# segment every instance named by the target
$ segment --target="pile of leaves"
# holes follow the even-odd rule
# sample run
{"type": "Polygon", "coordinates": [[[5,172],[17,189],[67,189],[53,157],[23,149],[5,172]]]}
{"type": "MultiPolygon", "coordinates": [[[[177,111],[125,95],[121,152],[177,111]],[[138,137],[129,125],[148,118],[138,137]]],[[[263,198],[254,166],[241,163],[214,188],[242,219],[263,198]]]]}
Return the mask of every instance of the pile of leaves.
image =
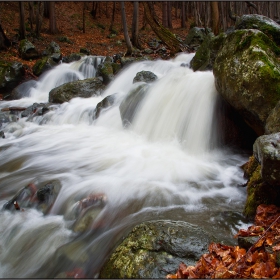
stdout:
{"type": "Polygon", "coordinates": [[[245,249],[238,246],[229,246],[217,243],[211,243],[209,246],[209,253],[203,255],[196,264],[195,266],[187,266],[183,263],[181,263],[176,274],[168,274],[166,278],[172,279],[177,278],[262,278],[280,278],[280,272],[279,263],[277,263],[277,258],[280,258],[280,208],[273,205],[259,205],[256,212],[255,221],[254,225],[250,226],[247,230],[242,229],[234,236],[239,238],[246,237],[259,236],[258,240],[246,251],[245,249]]]}

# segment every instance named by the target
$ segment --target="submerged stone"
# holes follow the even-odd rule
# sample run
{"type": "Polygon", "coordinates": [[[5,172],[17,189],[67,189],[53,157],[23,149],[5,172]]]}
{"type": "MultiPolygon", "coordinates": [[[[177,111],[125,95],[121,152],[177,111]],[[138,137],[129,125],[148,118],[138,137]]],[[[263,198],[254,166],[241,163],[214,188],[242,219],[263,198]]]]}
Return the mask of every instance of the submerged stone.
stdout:
{"type": "Polygon", "coordinates": [[[180,263],[183,262],[189,265],[193,265],[203,254],[207,252],[209,243],[214,240],[210,235],[200,228],[194,225],[181,221],[159,220],[161,221],[153,221],[145,222],[133,228],[131,232],[115,250],[108,261],[101,270],[99,278],[165,278],[167,274],[176,272],[180,263]]]}

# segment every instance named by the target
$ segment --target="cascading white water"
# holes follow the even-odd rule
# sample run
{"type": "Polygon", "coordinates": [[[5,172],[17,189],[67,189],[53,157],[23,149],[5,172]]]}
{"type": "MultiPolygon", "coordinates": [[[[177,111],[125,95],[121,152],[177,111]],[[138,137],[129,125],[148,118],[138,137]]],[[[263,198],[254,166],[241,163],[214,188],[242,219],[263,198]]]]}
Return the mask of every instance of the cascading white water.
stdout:
{"type": "MultiPolygon", "coordinates": [[[[44,182],[57,179],[61,185],[60,191],[50,212],[45,217],[39,210],[27,209],[23,212],[0,211],[0,220],[2,227],[0,231],[0,277],[31,277],[40,278],[55,277],[62,272],[70,271],[78,266],[87,269],[87,277],[98,277],[99,270],[110,251],[126,231],[136,224],[146,220],[157,219],[169,219],[186,221],[196,224],[213,233],[221,240],[230,240],[231,236],[242,224],[239,218],[229,222],[223,218],[223,213],[230,212],[241,213],[246,191],[236,186],[243,182],[242,173],[238,166],[245,162],[245,158],[215,145],[213,129],[215,97],[214,79],[212,72],[194,73],[180,64],[189,62],[192,56],[183,54],[171,61],[147,61],[134,63],[118,75],[105,91],[102,97],[75,98],[44,115],[36,117],[31,121],[21,119],[4,127],[5,139],[0,140],[0,207],[18,191],[31,182],[44,182]],[[138,110],[131,126],[125,130],[122,124],[118,105],[135,86],[132,81],[138,71],[153,71],[160,78],[150,86],[149,91],[138,110]],[[95,193],[104,193],[107,198],[107,204],[91,224],[91,230],[79,234],[73,231],[73,222],[71,218],[71,210],[77,201],[95,193]],[[116,105],[103,111],[98,119],[93,122],[91,113],[103,98],[117,92],[116,105]]],[[[69,70],[69,65],[62,64],[49,72],[38,82],[36,89],[29,98],[0,103],[0,108],[43,101],[47,103],[47,93],[54,84],[50,85],[51,77],[73,74],[77,77],[82,74],[76,70],[69,70]]]]}

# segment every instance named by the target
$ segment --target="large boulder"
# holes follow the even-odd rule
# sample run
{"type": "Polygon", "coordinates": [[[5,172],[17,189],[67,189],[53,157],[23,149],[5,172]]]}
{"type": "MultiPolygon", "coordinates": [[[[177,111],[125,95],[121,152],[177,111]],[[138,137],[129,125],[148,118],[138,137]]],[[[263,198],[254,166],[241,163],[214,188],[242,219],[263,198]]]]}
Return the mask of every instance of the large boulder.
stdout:
{"type": "Polygon", "coordinates": [[[276,57],[280,54],[280,50],[270,38],[259,30],[249,30],[237,30],[229,34],[225,40],[222,48],[218,53],[213,67],[213,71],[215,78],[215,84],[218,91],[227,102],[237,110],[237,111],[254,130],[259,135],[264,134],[266,120],[271,111],[280,99],[280,66],[276,57]]]}
{"type": "Polygon", "coordinates": [[[73,98],[78,97],[87,98],[91,97],[95,95],[100,95],[103,91],[105,87],[100,79],[96,78],[88,78],[90,79],[80,80],[64,84],[51,90],[49,94],[49,101],[52,103],[62,103],[70,101],[73,98]]]}
{"type": "Polygon", "coordinates": [[[4,93],[9,91],[16,87],[22,79],[24,74],[24,68],[21,62],[12,62],[0,61],[0,93],[4,93]]]}
{"type": "Polygon", "coordinates": [[[275,107],[270,113],[266,121],[265,129],[265,133],[268,134],[270,134],[280,132],[280,121],[279,123],[280,117],[280,100],[275,107]]]}
{"type": "Polygon", "coordinates": [[[52,56],[46,56],[41,59],[37,60],[37,61],[32,68],[33,73],[37,76],[39,76],[44,72],[45,72],[53,68],[53,67],[58,65],[58,62],[54,60],[52,56]]]}
{"type": "Polygon", "coordinates": [[[137,73],[133,80],[133,83],[142,82],[150,83],[153,82],[159,78],[152,72],[150,71],[141,71],[137,73]]]}
{"type": "Polygon", "coordinates": [[[280,25],[271,19],[265,16],[256,14],[250,14],[248,15],[242,15],[241,17],[237,17],[237,19],[235,25],[235,29],[257,29],[261,31],[267,35],[267,36],[272,38],[278,46],[280,43],[280,25]]]}
{"type": "Polygon", "coordinates": [[[39,53],[38,52],[34,45],[29,41],[26,39],[24,39],[20,41],[19,47],[19,51],[20,57],[26,60],[37,58],[39,57],[39,53]]]}
{"type": "Polygon", "coordinates": [[[176,221],[163,220],[159,221],[153,221],[145,222],[133,228],[131,232],[115,250],[107,262],[101,270],[99,278],[135,278],[165,278],[167,274],[176,272],[180,263],[183,262],[189,265],[193,265],[203,254],[207,252],[209,243],[214,240],[210,235],[200,228],[194,225],[181,221],[176,221]]]}
{"type": "Polygon", "coordinates": [[[106,86],[107,85],[114,80],[114,70],[113,68],[111,59],[108,57],[106,57],[105,61],[102,63],[98,65],[97,70],[98,68],[97,75],[99,75],[103,78],[103,82],[106,86]]]}

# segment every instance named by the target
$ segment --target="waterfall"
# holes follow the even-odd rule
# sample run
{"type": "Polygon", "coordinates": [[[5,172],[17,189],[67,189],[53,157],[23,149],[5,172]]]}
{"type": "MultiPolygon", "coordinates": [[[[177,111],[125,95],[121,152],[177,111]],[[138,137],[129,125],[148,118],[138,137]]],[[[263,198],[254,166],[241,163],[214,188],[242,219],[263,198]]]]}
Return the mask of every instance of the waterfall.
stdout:
{"type": "MultiPolygon", "coordinates": [[[[6,278],[49,278],[60,277],[78,267],[87,272],[86,277],[97,277],[101,267],[113,248],[134,225],[143,221],[157,219],[181,220],[196,224],[213,234],[222,242],[230,243],[233,235],[244,224],[241,216],[246,190],[236,186],[244,182],[242,170],[238,167],[247,159],[242,153],[233,153],[230,149],[217,145],[219,136],[215,130],[215,109],[216,94],[213,72],[194,72],[187,67],[193,55],[183,54],[168,61],[159,60],[135,62],[120,72],[100,97],[75,98],[61,105],[56,105],[45,115],[32,118],[21,118],[16,122],[2,126],[6,139],[0,139],[0,208],[18,192],[30,184],[40,186],[50,182],[58,182],[57,196],[49,210],[23,205],[24,211],[0,211],[0,221],[2,226],[0,230],[0,276],[6,278]],[[119,109],[121,103],[138,85],[132,83],[136,73],[143,70],[153,72],[159,78],[148,86],[144,99],[140,102],[131,125],[123,127],[119,109]],[[81,214],[86,215],[84,225],[76,215],[77,206],[83,199],[100,194],[106,198],[103,206],[89,209],[81,214]],[[113,106],[102,111],[98,119],[93,120],[92,113],[103,98],[116,93],[116,100],[113,106]],[[232,213],[231,219],[227,221],[227,213],[232,213]],[[75,228],[84,228],[80,232],[75,228]]],[[[19,100],[0,102],[0,109],[11,106],[29,106],[36,102],[48,102],[48,92],[54,87],[67,82],[95,75],[96,67],[104,58],[85,57],[81,61],[60,65],[49,71],[32,86],[29,95],[19,100]]]]}

